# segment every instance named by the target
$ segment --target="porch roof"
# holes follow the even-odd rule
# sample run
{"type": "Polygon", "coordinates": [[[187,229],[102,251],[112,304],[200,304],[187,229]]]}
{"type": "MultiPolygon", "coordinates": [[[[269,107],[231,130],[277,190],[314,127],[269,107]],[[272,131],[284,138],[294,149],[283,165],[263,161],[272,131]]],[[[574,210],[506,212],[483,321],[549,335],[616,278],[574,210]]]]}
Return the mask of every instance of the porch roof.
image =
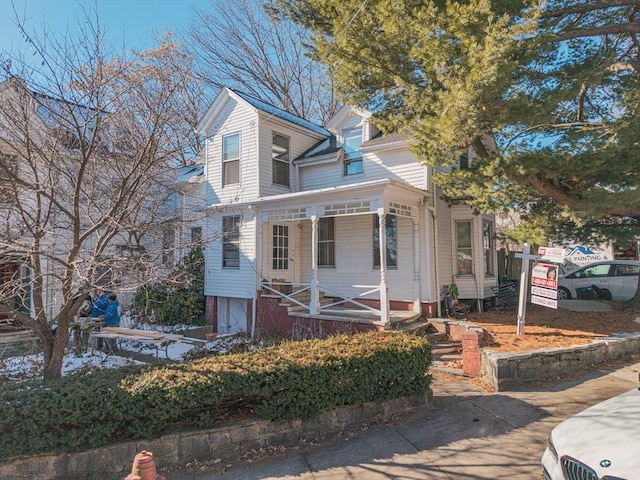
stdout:
{"type": "MultiPolygon", "coordinates": [[[[380,197],[386,192],[407,198],[419,200],[425,197],[433,197],[431,192],[388,178],[345,185],[341,185],[311,190],[259,197],[253,200],[242,202],[234,202],[232,206],[237,207],[259,206],[268,209],[274,209],[304,205],[307,206],[339,200],[349,201],[357,197],[380,197]]],[[[219,208],[229,205],[221,204],[212,204],[208,208],[219,208]]]]}

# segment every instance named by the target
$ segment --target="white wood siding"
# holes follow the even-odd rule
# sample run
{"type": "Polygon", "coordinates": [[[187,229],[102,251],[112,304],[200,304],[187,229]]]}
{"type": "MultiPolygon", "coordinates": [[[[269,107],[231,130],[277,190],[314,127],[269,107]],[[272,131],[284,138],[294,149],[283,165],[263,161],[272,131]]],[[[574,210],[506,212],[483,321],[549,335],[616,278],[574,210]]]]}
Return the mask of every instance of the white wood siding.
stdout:
{"type": "MultiPolygon", "coordinates": [[[[454,253],[455,249],[455,238],[451,236],[453,230],[450,209],[445,201],[441,200],[441,190],[438,188],[435,195],[436,200],[437,220],[437,257],[440,289],[445,285],[449,285],[455,281],[453,277],[454,271],[455,257],[454,253]]],[[[439,297],[441,292],[437,292],[439,297]]]]}
{"type": "MultiPolygon", "coordinates": [[[[318,273],[320,285],[341,295],[355,295],[366,290],[350,287],[354,285],[380,285],[380,270],[373,267],[373,215],[339,217],[335,218],[335,268],[319,268],[318,273]]],[[[413,224],[410,219],[398,217],[398,268],[386,271],[391,300],[413,301],[414,256],[413,239],[413,224]]],[[[311,280],[311,223],[302,221],[301,244],[298,269],[301,273],[301,282],[307,283],[311,280]]],[[[377,292],[369,298],[378,298],[377,292]]]]}
{"type": "Polygon", "coordinates": [[[297,191],[295,168],[291,162],[317,143],[319,139],[304,134],[298,129],[291,128],[275,122],[263,121],[260,125],[260,142],[259,146],[260,158],[260,183],[259,192],[260,196],[268,196],[297,191]],[[274,131],[275,132],[290,138],[290,169],[289,173],[290,183],[289,187],[273,184],[272,165],[272,140],[274,131]]]}
{"type": "Polygon", "coordinates": [[[301,185],[301,190],[307,190],[381,179],[391,179],[403,182],[418,188],[427,189],[427,168],[418,163],[415,157],[406,148],[390,151],[384,151],[378,155],[372,152],[363,154],[363,174],[343,176],[343,166],[341,162],[305,167],[300,169],[301,185]]]}
{"type": "MultiPolygon", "coordinates": [[[[462,205],[455,205],[451,207],[451,216],[452,220],[451,229],[451,236],[453,249],[452,268],[454,272],[454,280],[458,287],[461,299],[469,299],[484,298],[492,296],[489,286],[496,284],[496,275],[485,276],[484,263],[484,255],[482,239],[482,225],[484,220],[493,222],[492,216],[475,215],[470,207],[462,205]],[[464,220],[471,221],[472,237],[473,274],[468,275],[457,275],[455,264],[455,247],[456,241],[455,220],[464,220]]],[[[495,261],[495,249],[494,251],[494,263],[495,261]]]]}
{"type": "Polygon", "coordinates": [[[207,131],[206,152],[207,166],[206,173],[208,186],[207,191],[207,205],[218,204],[229,204],[233,202],[250,200],[256,198],[258,194],[258,182],[257,178],[258,164],[257,158],[258,120],[257,114],[253,110],[242,104],[229,99],[211,131],[207,131]],[[222,140],[224,136],[235,134],[240,132],[240,183],[222,187],[222,140]]]}
{"type": "Polygon", "coordinates": [[[225,212],[214,214],[209,223],[208,238],[214,238],[214,240],[206,246],[205,253],[206,266],[205,275],[205,296],[218,296],[240,298],[253,298],[255,291],[255,219],[248,210],[233,210],[229,209],[225,212]],[[241,216],[240,239],[240,267],[236,269],[222,268],[222,216],[237,214],[241,216]]]}

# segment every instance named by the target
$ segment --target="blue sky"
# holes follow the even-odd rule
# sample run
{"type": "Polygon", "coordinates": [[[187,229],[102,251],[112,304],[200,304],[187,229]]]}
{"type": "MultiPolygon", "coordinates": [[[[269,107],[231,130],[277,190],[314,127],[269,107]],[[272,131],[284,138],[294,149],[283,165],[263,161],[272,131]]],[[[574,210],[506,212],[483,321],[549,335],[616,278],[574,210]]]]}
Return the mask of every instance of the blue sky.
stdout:
{"type": "MultiPolygon", "coordinates": [[[[98,10],[101,24],[106,29],[109,40],[118,46],[124,45],[128,48],[138,50],[152,48],[154,43],[151,37],[154,31],[161,33],[168,29],[179,32],[185,30],[192,15],[193,6],[206,7],[208,0],[95,0],[98,10]]],[[[51,30],[57,33],[63,33],[69,29],[77,28],[77,18],[82,17],[82,9],[91,10],[94,0],[0,0],[0,51],[24,51],[25,45],[16,26],[12,3],[21,17],[26,18],[27,31],[41,34],[43,22],[47,24],[51,30]]]]}

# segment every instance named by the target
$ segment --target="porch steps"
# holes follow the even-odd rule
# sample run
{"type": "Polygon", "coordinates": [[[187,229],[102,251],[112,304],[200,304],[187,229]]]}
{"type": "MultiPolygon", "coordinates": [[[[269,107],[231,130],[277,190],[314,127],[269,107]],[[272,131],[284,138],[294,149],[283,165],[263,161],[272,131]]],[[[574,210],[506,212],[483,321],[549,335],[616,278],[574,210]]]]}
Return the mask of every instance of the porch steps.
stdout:
{"type": "Polygon", "coordinates": [[[462,367],[462,347],[461,342],[443,341],[432,343],[432,352],[433,362],[430,370],[436,372],[444,373],[452,375],[462,376],[464,375],[462,367]]]}
{"type": "Polygon", "coordinates": [[[457,342],[451,341],[446,333],[438,331],[428,320],[422,319],[400,322],[393,324],[393,330],[401,331],[425,337],[431,343],[433,362],[430,370],[452,375],[463,376],[462,363],[462,347],[461,342],[457,342]]]}

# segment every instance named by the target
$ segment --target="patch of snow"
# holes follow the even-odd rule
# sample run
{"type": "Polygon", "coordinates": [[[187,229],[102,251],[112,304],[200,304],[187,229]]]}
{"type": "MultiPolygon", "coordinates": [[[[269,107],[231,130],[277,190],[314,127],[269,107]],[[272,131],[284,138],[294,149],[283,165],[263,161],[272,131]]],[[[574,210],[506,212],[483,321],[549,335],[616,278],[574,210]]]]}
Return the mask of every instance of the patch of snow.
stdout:
{"type": "MultiPolygon", "coordinates": [[[[251,342],[247,337],[236,335],[218,335],[212,342],[195,344],[181,341],[172,342],[167,345],[160,346],[158,350],[152,345],[133,341],[120,341],[117,348],[123,352],[131,352],[146,356],[150,361],[144,362],[116,354],[107,354],[89,345],[85,352],[75,352],[73,346],[69,346],[63,360],[62,375],[66,376],[73,373],[88,372],[97,369],[114,369],[126,366],[153,362],[157,357],[161,360],[169,359],[173,361],[180,361],[186,353],[196,348],[202,348],[221,354],[226,354],[239,346],[251,342]]],[[[44,362],[43,353],[30,355],[0,358],[0,380],[19,381],[43,378],[44,362]]],[[[146,325],[139,325],[134,328],[152,331],[161,331],[165,333],[188,330],[189,326],[162,327],[146,325]]],[[[261,346],[252,344],[247,347],[253,350],[261,346]]]]}

